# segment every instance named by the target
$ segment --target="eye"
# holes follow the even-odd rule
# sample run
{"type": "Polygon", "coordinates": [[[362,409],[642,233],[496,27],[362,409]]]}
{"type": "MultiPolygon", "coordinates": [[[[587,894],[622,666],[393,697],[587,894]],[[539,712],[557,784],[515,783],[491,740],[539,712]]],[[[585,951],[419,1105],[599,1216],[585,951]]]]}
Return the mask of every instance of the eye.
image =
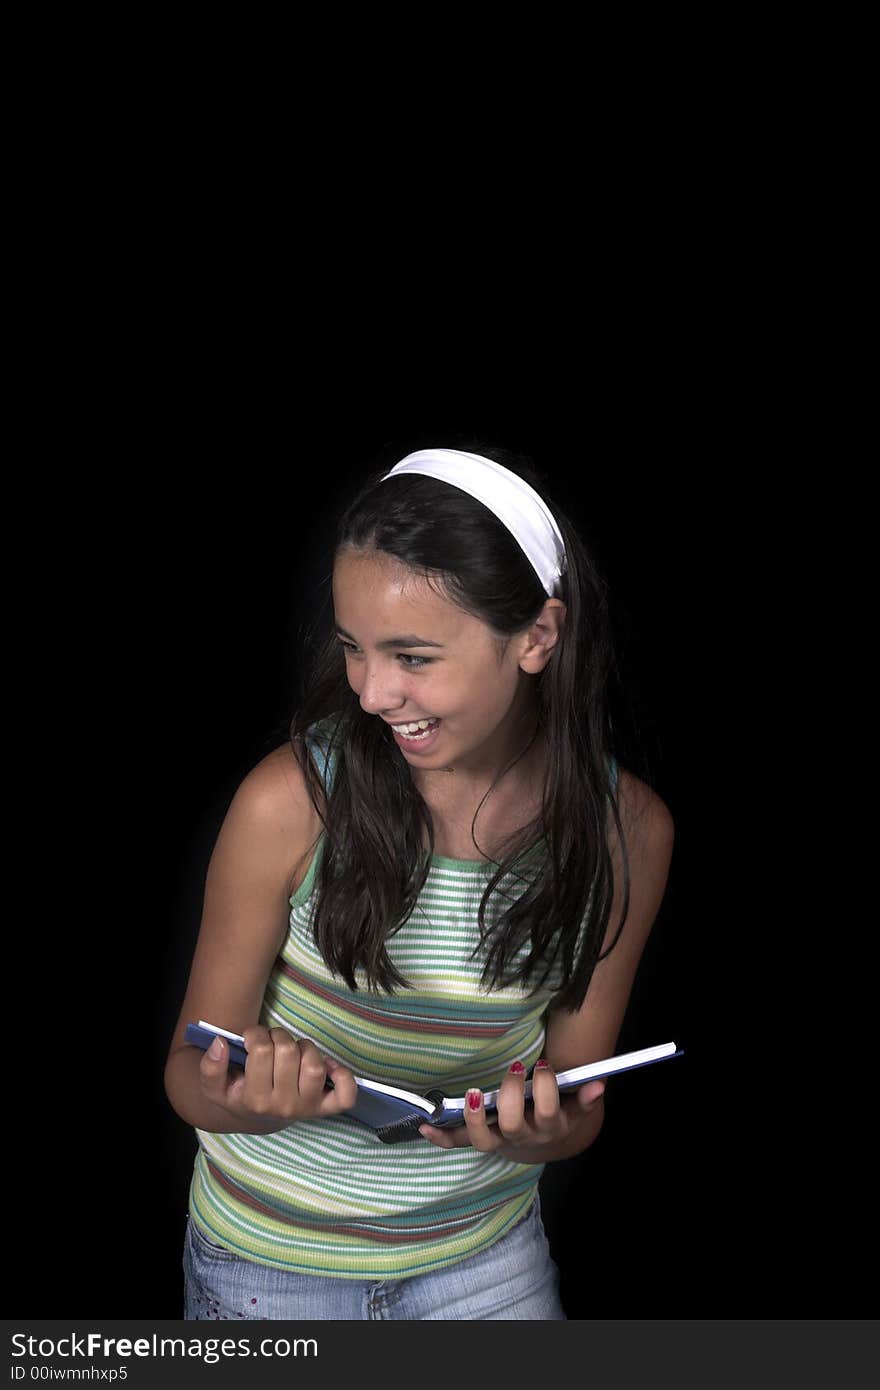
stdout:
{"type": "MultiPolygon", "coordinates": [[[[405,666],[406,669],[415,670],[433,662],[434,658],[426,658],[405,653],[399,653],[398,658],[405,666]]],[[[354,654],[359,650],[353,645],[337,637],[337,642],[347,654],[354,654]]]]}

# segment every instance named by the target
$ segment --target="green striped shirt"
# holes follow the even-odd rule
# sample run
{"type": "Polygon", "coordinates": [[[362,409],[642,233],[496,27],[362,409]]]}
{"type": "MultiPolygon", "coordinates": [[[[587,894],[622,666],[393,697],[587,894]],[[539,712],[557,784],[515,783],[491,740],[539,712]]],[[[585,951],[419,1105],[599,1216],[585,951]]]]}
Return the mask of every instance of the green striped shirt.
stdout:
{"type": "MultiPolygon", "coordinates": [[[[268,1135],[197,1133],[199,1143],[189,1195],[189,1214],[206,1238],[248,1259],[287,1271],[345,1278],[404,1278],[448,1266],[490,1247],[523,1216],[534,1199],[542,1168],[468,1148],[444,1150],[421,1138],[389,1147],[369,1128],[345,1114],[301,1121],[268,1135]]],[[[311,931],[316,873],[323,847],[323,835],[301,886],[290,900],[289,930],[267,984],[259,1022],[314,1041],[318,1048],[357,1074],[421,1093],[437,1087],[449,1095],[463,1095],[468,1087],[496,1088],[517,1058],[530,1070],[544,1050],[544,1015],[562,983],[558,962],[541,991],[529,999],[521,986],[485,992],[480,981],[482,954],[469,958],[479,939],[477,910],[493,865],[433,855],[425,884],[411,917],[385,944],[389,956],[410,984],[393,995],[369,993],[363,972],[356,972],[357,993],[331,974],[315,946],[311,931]]],[[[492,896],[486,918],[491,923],[506,909],[503,893],[522,892],[528,856],[492,896]]]]}

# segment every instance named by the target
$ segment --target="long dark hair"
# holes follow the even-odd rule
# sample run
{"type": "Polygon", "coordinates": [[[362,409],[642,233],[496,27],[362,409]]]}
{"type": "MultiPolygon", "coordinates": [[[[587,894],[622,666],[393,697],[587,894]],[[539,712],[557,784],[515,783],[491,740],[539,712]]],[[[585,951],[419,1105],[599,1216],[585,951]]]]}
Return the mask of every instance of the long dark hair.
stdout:
{"type": "MultiPolygon", "coordinates": [[[[617,943],[629,906],[630,868],[608,762],[613,750],[606,687],[613,654],[606,581],[529,456],[472,441],[453,446],[491,458],[525,479],[549,505],[565,541],[566,563],[558,595],[566,605],[566,617],[548,664],[537,677],[538,729],[545,729],[548,754],[541,815],[510,837],[479,905],[484,989],[519,984],[532,997],[553,972],[562,982],[553,1004],[574,1011],[583,1003],[608,928],[614,877],[607,840],[608,815],[613,816],[624,858],[623,920],[608,950],[617,943]],[[494,893],[507,901],[508,875],[525,887],[489,927],[486,910],[494,893]]],[[[370,990],[392,992],[408,983],[386,953],[385,942],[410,918],[429,871],[435,836],[431,814],[385,721],[365,713],[347,680],[343,654],[332,629],[309,637],[315,654],[301,684],[302,695],[289,729],[290,742],[305,771],[308,790],[326,832],[315,887],[314,938],[326,965],[356,990],[355,969],[361,969],[370,990]],[[324,815],[320,801],[326,785],[304,750],[318,722],[335,772],[324,815]],[[423,849],[426,826],[431,851],[423,849]]],[[[469,493],[428,476],[404,474],[380,482],[392,463],[372,471],[337,523],[334,550],[378,551],[403,563],[451,601],[488,625],[500,646],[536,621],[548,597],[533,567],[506,526],[469,493]]]]}

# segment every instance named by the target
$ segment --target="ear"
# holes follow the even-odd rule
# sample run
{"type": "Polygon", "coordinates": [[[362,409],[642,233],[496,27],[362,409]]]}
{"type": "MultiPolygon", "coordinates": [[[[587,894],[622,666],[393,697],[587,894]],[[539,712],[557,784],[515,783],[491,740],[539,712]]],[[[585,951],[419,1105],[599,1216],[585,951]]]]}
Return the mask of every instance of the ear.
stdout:
{"type": "Polygon", "coordinates": [[[548,598],[539,616],[527,631],[522,641],[519,664],[520,668],[528,674],[538,674],[545,668],[559,639],[566,615],[566,606],[562,600],[555,598],[548,598]]]}

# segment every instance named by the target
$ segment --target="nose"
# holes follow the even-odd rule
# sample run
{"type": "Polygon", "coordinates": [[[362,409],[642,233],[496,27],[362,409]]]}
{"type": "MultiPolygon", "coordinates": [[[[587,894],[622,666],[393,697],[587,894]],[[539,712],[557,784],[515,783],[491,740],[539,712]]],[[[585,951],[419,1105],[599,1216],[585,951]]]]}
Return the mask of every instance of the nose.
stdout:
{"type": "Polygon", "coordinates": [[[356,692],[364,712],[373,715],[391,715],[396,710],[402,709],[406,696],[397,689],[400,677],[391,669],[365,663],[362,667],[363,678],[360,690],[356,692]]]}

